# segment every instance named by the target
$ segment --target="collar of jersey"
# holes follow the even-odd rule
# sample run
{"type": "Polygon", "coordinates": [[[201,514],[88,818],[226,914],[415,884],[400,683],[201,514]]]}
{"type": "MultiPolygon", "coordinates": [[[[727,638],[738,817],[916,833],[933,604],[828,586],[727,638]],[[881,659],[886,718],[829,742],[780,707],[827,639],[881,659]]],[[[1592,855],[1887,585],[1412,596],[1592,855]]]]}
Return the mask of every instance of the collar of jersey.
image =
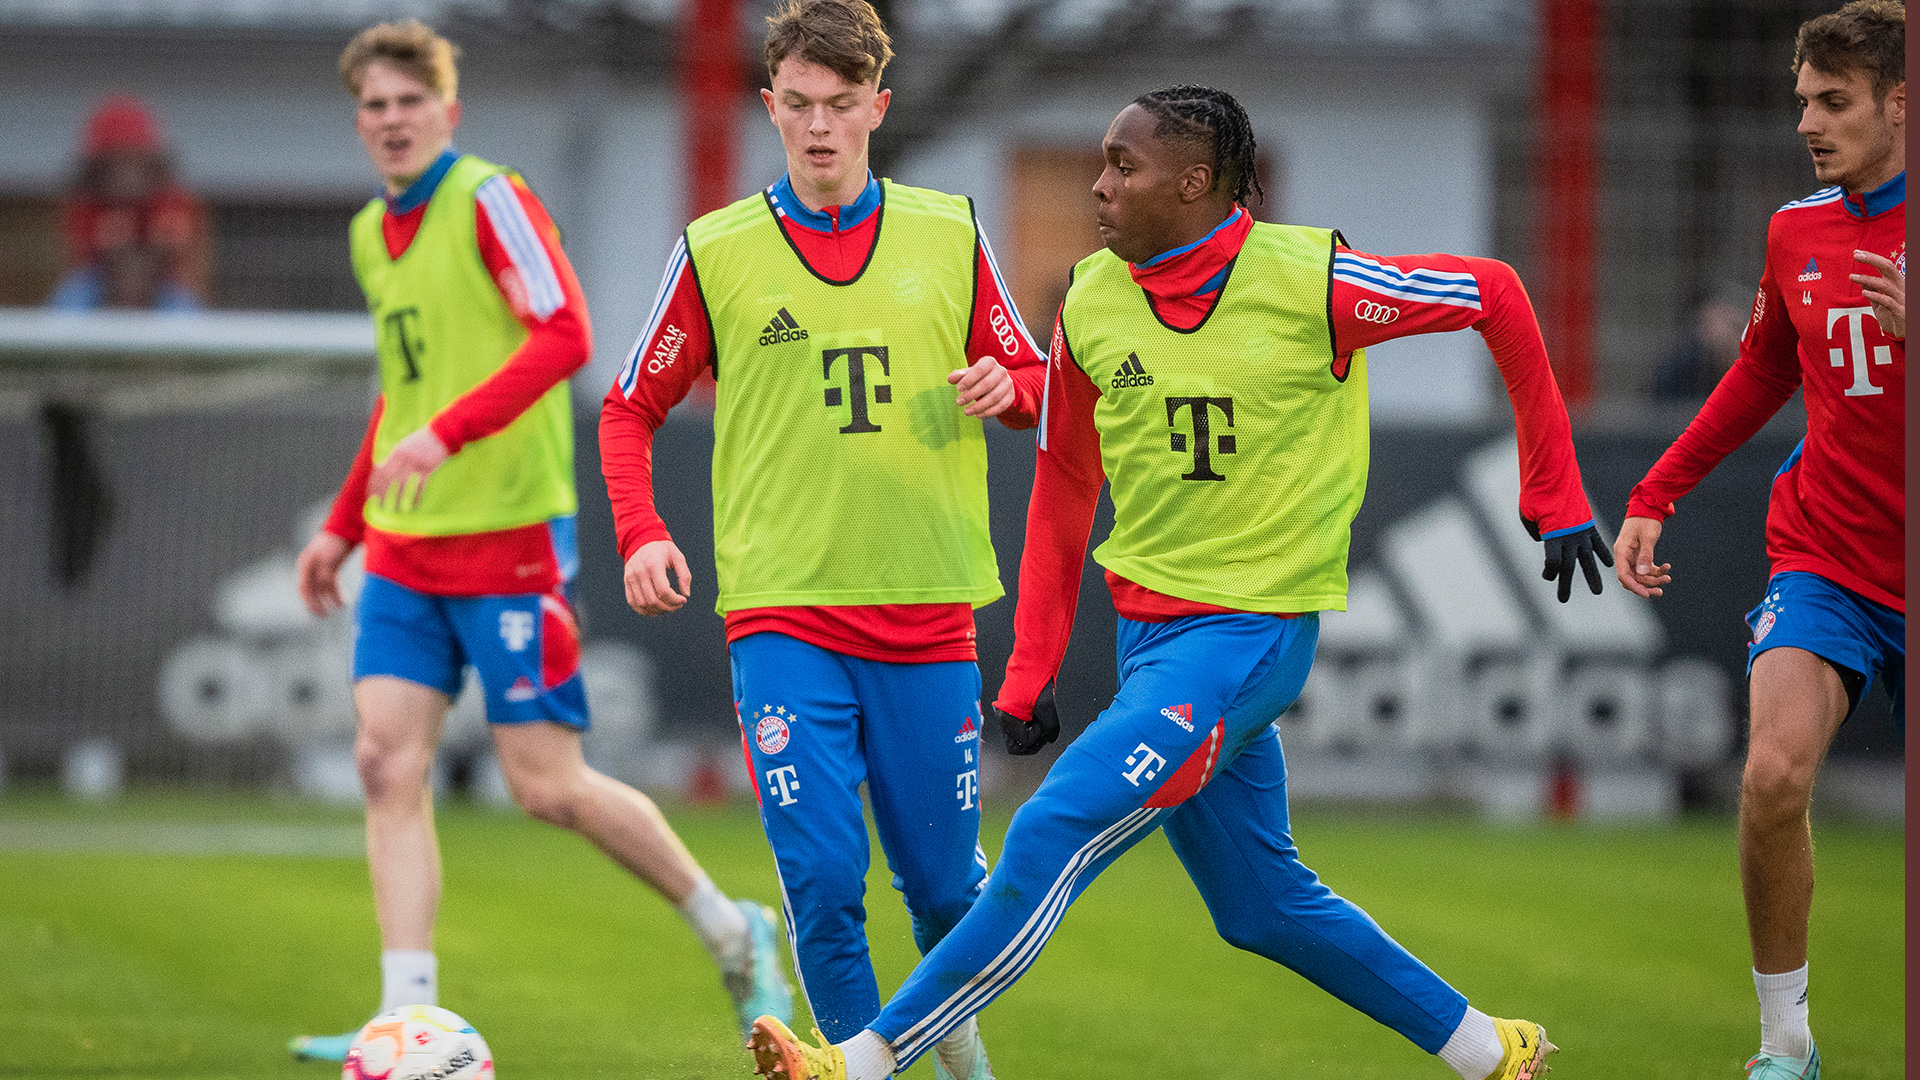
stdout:
{"type": "Polygon", "coordinates": [[[388,200],[388,211],[397,216],[409,213],[423,205],[431,198],[438,185],[461,155],[457,149],[450,145],[421,176],[399,195],[388,200]]]}
{"type": "Polygon", "coordinates": [[[784,174],[768,191],[777,212],[796,224],[818,232],[829,233],[848,230],[861,224],[879,208],[881,201],[880,185],[869,170],[866,185],[854,202],[838,208],[837,229],[835,216],[824,211],[812,211],[801,202],[792,188],[789,174],[784,174]]]}
{"type": "Polygon", "coordinates": [[[1858,218],[1871,218],[1904,203],[1904,170],[1891,180],[1877,188],[1859,195],[1845,195],[1842,200],[1850,214],[1858,218]]]}

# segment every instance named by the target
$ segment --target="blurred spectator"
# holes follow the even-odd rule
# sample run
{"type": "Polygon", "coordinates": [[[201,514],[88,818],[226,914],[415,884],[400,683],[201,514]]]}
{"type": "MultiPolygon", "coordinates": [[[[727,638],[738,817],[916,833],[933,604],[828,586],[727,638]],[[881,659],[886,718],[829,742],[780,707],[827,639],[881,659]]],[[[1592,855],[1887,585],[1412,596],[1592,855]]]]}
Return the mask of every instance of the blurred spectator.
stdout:
{"type": "Polygon", "coordinates": [[[146,105],[135,97],[117,95],[104,100],[91,116],[85,132],[78,177],[62,203],[68,267],[47,303],[64,311],[109,308],[155,308],[165,310],[192,310],[202,307],[209,262],[209,237],[203,205],[177,183],[155,119],[146,105]]]}
{"type": "Polygon", "coordinates": [[[1748,311],[1744,298],[1724,291],[1703,301],[1696,307],[1693,324],[1685,335],[1673,345],[1656,369],[1651,389],[1654,398],[1660,400],[1686,400],[1703,398],[1709,394],[1737,358],[1748,311]]]}

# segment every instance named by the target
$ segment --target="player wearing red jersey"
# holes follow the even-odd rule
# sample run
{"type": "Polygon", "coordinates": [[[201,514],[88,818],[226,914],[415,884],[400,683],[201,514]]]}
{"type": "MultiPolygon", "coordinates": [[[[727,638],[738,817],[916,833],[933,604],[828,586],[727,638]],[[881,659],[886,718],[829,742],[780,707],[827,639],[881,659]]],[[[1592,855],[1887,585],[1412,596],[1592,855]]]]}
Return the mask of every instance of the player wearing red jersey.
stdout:
{"type": "Polygon", "coordinates": [[[1633,491],[1615,548],[1620,581],[1641,596],[1662,596],[1671,567],[1656,562],[1655,546],[1676,502],[1803,387],[1808,431],[1773,480],[1766,536],[1771,575],[1763,602],[1749,614],[1750,740],[1740,804],[1740,860],[1762,1024],[1761,1051],[1747,1064],[1751,1080],[1812,1080],[1821,1070],[1807,1018],[1807,943],[1813,876],[1808,810],[1816,772],[1832,738],[1876,677],[1884,678],[1904,723],[1904,254],[1904,5],[1893,0],[1859,0],[1800,27],[1793,67],[1802,113],[1800,126],[1819,180],[1832,186],[1778,210],[1769,225],[1766,264],[1737,360],[1687,429],[1633,491]]]}
{"type": "Polygon", "coordinates": [[[1098,551],[1118,613],[1119,690],[1109,706],[1061,755],[1013,821],[986,893],[863,1031],[832,1046],[803,1043],[775,1019],[756,1021],[752,1042],[759,1072],[799,1080],[879,1080],[901,1069],[1023,976],[1082,889],[1140,840],[1163,828],[1225,941],[1284,965],[1404,1036],[1467,1080],[1536,1080],[1554,1049],[1540,1024],[1486,1015],[1302,863],[1289,826],[1284,755],[1275,723],[1300,692],[1315,654],[1320,611],[1345,608],[1350,524],[1364,496],[1368,464],[1367,347],[1410,334],[1474,328],[1493,352],[1515,413],[1523,480],[1519,513],[1546,549],[1545,575],[1567,601],[1576,564],[1597,594],[1606,553],[1582,490],[1569,424],[1530,304],[1513,270],[1498,261],[1436,254],[1385,259],[1350,250],[1333,230],[1253,222],[1246,205],[1258,191],[1251,123],[1233,96],[1204,86],[1177,86],[1143,95],[1118,115],[1104,140],[1106,167],[1093,189],[1104,249],[1078,264],[1056,323],[1021,573],[1015,649],[996,703],[1010,753],[1033,753],[1060,732],[1052,690],[1074,616],[1082,565],[1103,481],[1109,482],[1115,526],[1098,551]]]}
{"type": "MultiPolygon", "coordinates": [[[[892,98],[878,83],[892,50],[878,16],[864,0],[794,0],[768,20],[766,107],[786,149],[787,173],[763,192],[691,222],[672,256],[650,319],[603,405],[600,446],[633,608],[654,616],[680,609],[692,593],[686,561],[653,506],[652,435],[703,370],[715,373],[713,477],[718,610],[724,613],[744,750],[755,776],[763,825],[778,863],[802,986],[819,1026],[839,1038],[859,1031],[880,1008],[864,927],[868,840],[861,786],[923,952],[937,943],[974,903],[988,870],[978,845],[980,702],[973,609],[1002,595],[987,527],[985,417],[1019,429],[1036,423],[1046,363],[1021,323],[967,199],[872,178],[867,143],[892,98]]],[[[970,1022],[939,1045],[935,1074],[973,1080],[992,1075],[970,1022]]]]}
{"type": "MultiPolygon", "coordinates": [[[[366,794],[369,861],[383,948],[381,1008],[438,1002],[432,935],[441,885],[428,776],[446,713],[470,663],[479,673],[498,757],[513,797],[530,814],[583,835],[678,907],[716,959],[743,1018],[791,1006],[769,909],[721,896],[645,795],[586,766],[579,739],[588,724],[575,620],[564,589],[574,570],[571,412],[566,381],[591,353],[586,305],[551,220],[521,178],[451,147],[460,114],[453,46],[416,21],[376,26],[357,36],[341,56],[341,73],[357,101],[356,128],[386,188],[354,221],[354,265],[378,328],[382,392],[332,514],[298,559],[300,595],[318,616],[342,606],[338,570],[355,544],[366,546],[366,582],[355,610],[356,761],[366,794]]],[[[290,1048],[300,1057],[342,1061],[352,1035],[297,1037],[290,1048]]]]}

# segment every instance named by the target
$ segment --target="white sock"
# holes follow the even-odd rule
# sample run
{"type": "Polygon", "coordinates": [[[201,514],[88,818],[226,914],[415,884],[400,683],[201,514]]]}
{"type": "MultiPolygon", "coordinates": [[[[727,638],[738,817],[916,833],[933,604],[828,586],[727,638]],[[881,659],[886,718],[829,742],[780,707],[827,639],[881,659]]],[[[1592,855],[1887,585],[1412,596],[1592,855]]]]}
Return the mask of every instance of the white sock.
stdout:
{"type": "Polygon", "coordinates": [[[1808,988],[1808,967],[1804,965],[1797,970],[1778,974],[1764,974],[1754,969],[1753,976],[1760,1005],[1761,1025],[1761,1052],[1772,1056],[1805,1059],[1812,1053],[1813,1043],[1809,1025],[1808,988]]]}
{"type": "Polygon", "coordinates": [[[1445,1045],[1438,1051],[1438,1056],[1464,1080],[1486,1080],[1500,1064],[1504,1050],[1492,1018],[1470,1006],[1445,1045]]]}
{"type": "Polygon", "coordinates": [[[677,908],[723,971],[737,972],[745,969],[751,961],[752,945],[746,918],[735,904],[717,889],[704,875],[691,893],[677,908]]]}
{"type": "Polygon", "coordinates": [[[850,1039],[837,1045],[844,1055],[847,1069],[846,1080],[887,1080],[895,1070],[895,1058],[890,1045],[876,1031],[864,1029],[850,1039]]]}
{"type": "Polygon", "coordinates": [[[956,1080],[965,1080],[972,1075],[978,1044],[977,1017],[969,1017],[966,1022],[953,1030],[936,1044],[935,1051],[940,1062],[956,1080]]]}
{"type": "Polygon", "coordinates": [[[437,1005],[437,957],[430,950],[388,950],[381,953],[382,987],[381,1013],[405,1005],[437,1005]]]}

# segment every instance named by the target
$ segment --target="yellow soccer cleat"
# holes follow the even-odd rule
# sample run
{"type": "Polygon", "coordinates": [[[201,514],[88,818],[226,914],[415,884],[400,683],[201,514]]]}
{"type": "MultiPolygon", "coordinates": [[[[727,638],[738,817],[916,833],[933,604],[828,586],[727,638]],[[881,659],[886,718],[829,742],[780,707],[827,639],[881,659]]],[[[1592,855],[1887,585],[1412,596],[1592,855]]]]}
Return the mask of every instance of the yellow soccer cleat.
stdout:
{"type": "Polygon", "coordinates": [[[756,1075],[784,1080],[847,1080],[844,1052],[828,1042],[816,1026],[814,1033],[820,1045],[816,1046],[803,1042],[777,1017],[761,1016],[752,1023],[747,1046],[754,1058],[756,1075]]]}
{"type": "Polygon", "coordinates": [[[1558,1048],[1547,1039],[1541,1025],[1529,1021],[1492,1018],[1504,1050],[1501,1062],[1485,1080],[1534,1080],[1552,1070],[1543,1062],[1547,1055],[1557,1052],[1558,1048]]]}

